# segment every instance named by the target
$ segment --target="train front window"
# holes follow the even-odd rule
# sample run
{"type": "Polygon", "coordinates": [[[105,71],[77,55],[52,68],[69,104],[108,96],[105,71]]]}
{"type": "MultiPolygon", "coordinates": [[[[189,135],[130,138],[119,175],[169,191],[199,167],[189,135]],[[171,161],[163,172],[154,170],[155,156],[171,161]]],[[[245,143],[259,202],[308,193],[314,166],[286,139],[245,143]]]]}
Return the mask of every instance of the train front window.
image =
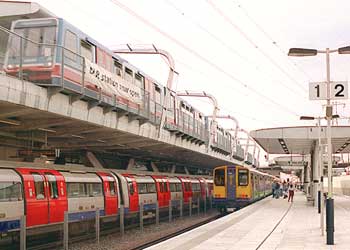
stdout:
{"type": "Polygon", "coordinates": [[[214,182],[216,186],[224,186],[225,184],[225,169],[215,169],[214,176],[214,182]]]}
{"type": "MultiPolygon", "coordinates": [[[[49,57],[51,60],[55,49],[56,39],[56,26],[43,27],[24,27],[14,28],[14,32],[30,40],[23,40],[23,49],[24,57],[49,57]],[[42,45],[42,43],[47,44],[52,44],[52,46],[48,45],[42,45]]],[[[19,48],[20,44],[15,43],[10,45],[18,46],[18,54],[19,52],[19,48]]],[[[19,42],[19,38],[15,38],[14,40],[19,42]]],[[[24,63],[26,63],[26,58],[24,58],[24,63]]],[[[12,51],[10,48],[10,53],[12,51]]],[[[15,55],[18,56],[20,55],[15,55]]]]}
{"type": "Polygon", "coordinates": [[[17,182],[0,182],[0,202],[18,201],[22,200],[21,183],[17,182]]]}
{"type": "Polygon", "coordinates": [[[247,186],[248,184],[248,170],[244,169],[239,169],[238,174],[238,185],[241,186],[247,186]]]}

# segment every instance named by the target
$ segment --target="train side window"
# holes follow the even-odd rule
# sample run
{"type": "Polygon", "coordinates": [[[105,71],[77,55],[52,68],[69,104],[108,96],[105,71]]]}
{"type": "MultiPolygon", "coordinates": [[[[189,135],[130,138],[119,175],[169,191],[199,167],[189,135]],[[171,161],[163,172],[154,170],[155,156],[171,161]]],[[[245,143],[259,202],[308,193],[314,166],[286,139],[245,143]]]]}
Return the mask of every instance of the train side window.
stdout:
{"type": "Polygon", "coordinates": [[[164,191],[163,183],[161,182],[157,183],[159,184],[159,189],[162,194],[164,191]]]}
{"type": "Polygon", "coordinates": [[[162,183],[164,184],[164,192],[168,192],[168,186],[166,182],[162,183]]]}
{"type": "Polygon", "coordinates": [[[50,196],[51,199],[57,199],[59,196],[57,182],[56,177],[50,173],[45,173],[45,175],[47,179],[49,184],[50,196]]]}
{"type": "Polygon", "coordinates": [[[76,56],[77,55],[73,53],[77,53],[77,35],[72,32],[68,30],[66,30],[65,35],[64,47],[70,50],[65,50],[64,53],[65,57],[74,61],[78,60],[77,59],[76,56]]]}
{"type": "Polygon", "coordinates": [[[161,103],[161,90],[155,83],[154,85],[155,95],[155,99],[154,101],[159,104],[161,103]]]}
{"type": "Polygon", "coordinates": [[[93,197],[102,196],[102,187],[101,183],[87,183],[87,189],[90,197],[93,197]]]}
{"type": "Polygon", "coordinates": [[[129,81],[127,82],[133,83],[133,73],[131,69],[125,67],[125,77],[124,77],[126,81],[129,81]]]}
{"type": "Polygon", "coordinates": [[[86,189],[86,185],[83,183],[67,183],[67,188],[68,198],[86,197],[87,195],[86,189]]]}
{"type": "Polygon", "coordinates": [[[143,194],[147,193],[147,187],[146,183],[138,183],[137,185],[139,194],[143,194]]]}
{"type": "Polygon", "coordinates": [[[214,182],[216,186],[224,186],[225,184],[225,169],[215,169],[214,174],[215,178],[214,176],[214,182]]]}
{"type": "Polygon", "coordinates": [[[88,41],[81,40],[80,43],[80,49],[81,55],[92,62],[96,62],[95,59],[95,46],[87,42],[88,41]]]}
{"type": "Polygon", "coordinates": [[[119,62],[115,60],[114,61],[114,68],[113,73],[114,73],[119,76],[122,77],[122,64],[119,62]]]}
{"type": "Polygon", "coordinates": [[[17,201],[22,200],[21,183],[19,182],[0,182],[0,202],[2,202],[17,201]]]}
{"type": "Polygon", "coordinates": [[[109,185],[110,195],[112,196],[116,196],[117,192],[116,190],[116,186],[114,181],[109,181],[109,185]]]}
{"type": "Polygon", "coordinates": [[[128,182],[129,191],[130,195],[133,195],[135,191],[134,190],[133,183],[132,182],[128,182]]]}
{"type": "Polygon", "coordinates": [[[170,183],[170,192],[176,192],[176,184],[174,183],[170,183]]]}
{"type": "Polygon", "coordinates": [[[239,169],[238,172],[238,185],[241,186],[247,186],[248,184],[248,170],[244,169],[239,169]]]}
{"type": "Polygon", "coordinates": [[[135,74],[135,85],[139,87],[140,88],[144,89],[144,77],[140,74],[135,74]]]}
{"type": "Polygon", "coordinates": [[[36,197],[37,200],[40,200],[45,199],[44,180],[43,178],[40,174],[36,173],[32,173],[33,179],[34,177],[34,182],[36,197]]]}
{"type": "Polygon", "coordinates": [[[156,193],[156,188],[154,183],[147,183],[147,189],[148,193],[156,193]]]}
{"type": "Polygon", "coordinates": [[[182,192],[182,187],[181,183],[176,183],[176,191],[178,192],[182,192]]]}

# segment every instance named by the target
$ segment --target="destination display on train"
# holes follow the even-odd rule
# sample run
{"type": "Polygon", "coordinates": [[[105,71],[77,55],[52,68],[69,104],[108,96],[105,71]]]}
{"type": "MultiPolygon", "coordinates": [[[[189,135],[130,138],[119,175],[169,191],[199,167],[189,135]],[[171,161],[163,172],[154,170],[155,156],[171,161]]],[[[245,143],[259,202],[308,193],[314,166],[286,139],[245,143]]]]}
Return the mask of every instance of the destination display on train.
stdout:
{"type": "Polygon", "coordinates": [[[132,101],[133,103],[141,104],[142,100],[142,96],[141,89],[137,86],[136,86],[129,82],[97,65],[86,59],[86,68],[85,77],[86,81],[91,83],[110,93],[113,93],[117,95],[132,101]]]}

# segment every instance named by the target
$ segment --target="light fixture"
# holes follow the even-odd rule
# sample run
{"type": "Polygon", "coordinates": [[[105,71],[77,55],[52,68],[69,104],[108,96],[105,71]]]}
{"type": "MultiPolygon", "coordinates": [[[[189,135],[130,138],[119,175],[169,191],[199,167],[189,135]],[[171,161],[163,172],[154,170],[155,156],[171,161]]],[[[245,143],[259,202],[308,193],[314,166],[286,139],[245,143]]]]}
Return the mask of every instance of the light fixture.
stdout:
{"type": "Polygon", "coordinates": [[[78,135],[72,135],[74,134],[70,135],[75,138],[77,138],[84,139],[85,137],[78,135]]]}
{"type": "Polygon", "coordinates": [[[19,126],[20,124],[21,123],[14,120],[6,119],[1,119],[0,122],[1,123],[10,125],[19,126]]]}
{"type": "Polygon", "coordinates": [[[38,128],[37,130],[47,132],[54,133],[58,132],[57,131],[50,129],[42,128],[38,128]]]}
{"type": "Polygon", "coordinates": [[[317,55],[317,50],[315,49],[296,48],[291,48],[288,53],[288,56],[294,56],[298,57],[309,56],[313,56],[317,55]]]}

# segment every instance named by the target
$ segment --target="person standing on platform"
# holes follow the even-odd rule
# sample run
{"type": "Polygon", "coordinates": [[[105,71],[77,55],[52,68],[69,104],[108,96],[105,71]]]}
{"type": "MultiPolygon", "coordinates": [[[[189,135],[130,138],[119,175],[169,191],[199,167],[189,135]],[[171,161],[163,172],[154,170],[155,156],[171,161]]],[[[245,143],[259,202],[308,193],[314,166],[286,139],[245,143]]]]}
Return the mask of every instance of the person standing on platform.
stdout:
{"type": "Polygon", "coordinates": [[[289,193],[288,202],[290,201],[293,202],[294,193],[295,187],[294,189],[294,184],[291,183],[289,186],[288,193],[289,193]]]}
{"type": "Polygon", "coordinates": [[[279,182],[277,180],[275,190],[275,198],[278,199],[280,194],[280,186],[281,186],[279,182]]]}
{"type": "Polygon", "coordinates": [[[274,180],[272,184],[272,198],[275,198],[276,192],[276,181],[274,180]]]}

